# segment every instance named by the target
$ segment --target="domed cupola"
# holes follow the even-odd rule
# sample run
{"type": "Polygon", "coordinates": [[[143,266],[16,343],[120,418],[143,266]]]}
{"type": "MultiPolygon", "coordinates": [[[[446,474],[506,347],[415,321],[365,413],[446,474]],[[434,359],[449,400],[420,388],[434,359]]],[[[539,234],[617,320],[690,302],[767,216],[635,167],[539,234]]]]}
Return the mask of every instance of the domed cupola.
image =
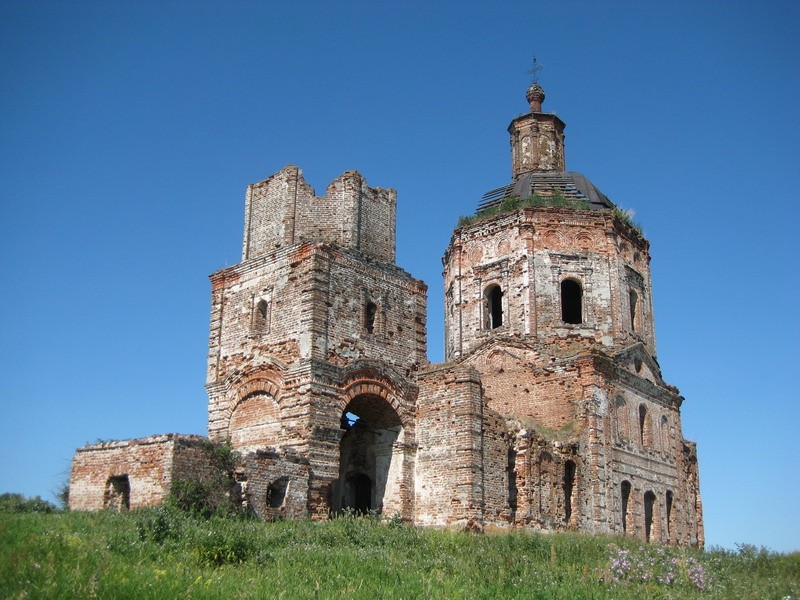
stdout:
{"type": "Polygon", "coordinates": [[[533,83],[526,92],[526,98],[530,106],[530,112],[513,120],[508,128],[511,138],[512,160],[512,176],[515,181],[521,174],[533,171],[540,172],[565,172],[564,137],[564,122],[554,114],[542,112],[542,103],[545,98],[544,89],[537,83],[533,83]]]}
{"type": "Polygon", "coordinates": [[[542,112],[542,105],[545,99],[545,91],[537,81],[527,88],[526,97],[531,112],[514,119],[508,127],[512,157],[512,182],[485,192],[477,208],[477,213],[493,208],[509,197],[523,199],[535,196],[546,197],[557,195],[582,207],[596,210],[609,209],[615,207],[607,196],[582,174],[575,172],[567,172],[565,166],[564,133],[565,123],[553,113],[542,112]]]}

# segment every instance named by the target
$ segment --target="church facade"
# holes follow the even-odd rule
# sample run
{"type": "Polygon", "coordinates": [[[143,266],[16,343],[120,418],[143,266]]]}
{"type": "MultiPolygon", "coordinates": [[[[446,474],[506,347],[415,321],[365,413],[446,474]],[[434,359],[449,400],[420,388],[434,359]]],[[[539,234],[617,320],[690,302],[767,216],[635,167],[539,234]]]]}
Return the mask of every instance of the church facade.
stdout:
{"type": "MultiPolygon", "coordinates": [[[[486,194],[474,215],[455,229],[443,258],[445,294],[445,363],[429,364],[426,345],[427,285],[395,265],[395,191],[370,187],[358,171],[345,172],[319,197],[291,165],[247,190],[242,261],[211,275],[212,298],[207,377],[210,441],[230,444],[240,457],[236,475],[243,501],[263,518],[327,517],[343,510],[374,511],[420,525],[480,528],[487,526],[620,534],[671,544],[703,545],[703,531],[696,446],[682,437],[679,390],[663,381],[656,359],[649,244],[628,217],[585,177],[565,169],[563,121],[542,109],[544,91],[535,83],[527,91],[530,112],[510,122],[512,181],[486,194]]],[[[202,437],[170,435],[81,447],[73,463],[69,505],[77,509],[149,505],[165,499],[174,480],[205,469],[202,437]]]]}

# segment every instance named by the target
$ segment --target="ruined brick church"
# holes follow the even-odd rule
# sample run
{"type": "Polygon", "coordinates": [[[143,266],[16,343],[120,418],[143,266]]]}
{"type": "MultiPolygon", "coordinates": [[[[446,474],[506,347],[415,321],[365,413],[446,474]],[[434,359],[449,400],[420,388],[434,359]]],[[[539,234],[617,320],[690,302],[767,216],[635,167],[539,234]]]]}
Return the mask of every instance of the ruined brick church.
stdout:
{"type": "MultiPolygon", "coordinates": [[[[583,174],[565,171],[564,124],[555,114],[542,112],[543,90],[536,82],[527,91],[530,112],[510,122],[512,180],[484,195],[476,213],[455,230],[443,257],[445,296],[445,363],[430,364],[426,355],[426,285],[395,265],[396,191],[370,187],[357,171],[344,172],[319,197],[293,165],[247,188],[242,262],[211,274],[212,299],[207,378],[209,439],[229,443],[241,456],[236,474],[243,500],[262,518],[326,517],[344,509],[378,512],[424,526],[503,527],[623,534],[671,544],[704,544],[696,446],[682,437],[679,390],[663,381],[656,358],[648,240],[583,174]]],[[[71,468],[70,507],[83,510],[150,505],[165,499],[173,482],[209,469],[203,436],[168,434],[79,448],[71,468]]]]}

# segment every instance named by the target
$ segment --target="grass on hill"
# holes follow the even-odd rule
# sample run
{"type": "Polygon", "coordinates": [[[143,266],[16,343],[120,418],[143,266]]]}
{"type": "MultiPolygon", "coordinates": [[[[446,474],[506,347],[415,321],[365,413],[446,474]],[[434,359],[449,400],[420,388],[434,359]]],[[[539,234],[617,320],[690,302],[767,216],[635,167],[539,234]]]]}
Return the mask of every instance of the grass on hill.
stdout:
{"type": "Polygon", "coordinates": [[[418,529],[394,520],[348,516],[324,522],[292,521],[270,523],[239,518],[200,518],[168,506],[122,513],[34,512],[0,512],[0,598],[129,598],[137,600],[175,598],[334,598],[346,599],[408,598],[656,599],[711,598],[792,600],[800,598],[800,553],[782,555],[745,545],[737,552],[714,550],[705,552],[648,545],[625,539],[573,534],[540,534],[513,532],[480,535],[456,531],[418,529]]]}

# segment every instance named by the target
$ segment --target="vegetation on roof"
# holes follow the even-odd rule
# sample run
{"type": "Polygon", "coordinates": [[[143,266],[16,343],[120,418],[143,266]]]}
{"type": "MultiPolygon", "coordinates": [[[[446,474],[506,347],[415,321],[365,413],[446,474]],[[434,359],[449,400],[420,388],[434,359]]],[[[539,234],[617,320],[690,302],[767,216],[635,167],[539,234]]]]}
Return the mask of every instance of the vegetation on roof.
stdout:
{"type": "Polygon", "coordinates": [[[643,235],[643,228],[641,224],[633,219],[635,213],[633,209],[624,209],[614,206],[613,209],[614,215],[621,221],[630,227],[634,229],[641,235],[643,235]]]}
{"type": "MultiPolygon", "coordinates": [[[[567,197],[561,191],[557,190],[550,195],[545,196],[537,194],[523,198],[512,196],[507,196],[501,199],[497,203],[478,211],[473,215],[463,215],[458,218],[457,227],[467,226],[493,217],[523,208],[547,207],[566,208],[581,210],[588,210],[592,207],[589,202],[583,199],[567,197]]],[[[614,206],[612,210],[615,216],[621,221],[643,235],[643,229],[640,223],[633,219],[634,213],[633,209],[624,209],[614,206]]]]}
{"type": "Polygon", "coordinates": [[[509,196],[503,198],[493,205],[478,211],[473,215],[459,217],[457,226],[460,227],[522,208],[535,207],[559,207],[586,210],[590,209],[590,204],[585,200],[566,197],[561,191],[556,190],[550,195],[544,196],[537,194],[524,198],[509,196]]]}

